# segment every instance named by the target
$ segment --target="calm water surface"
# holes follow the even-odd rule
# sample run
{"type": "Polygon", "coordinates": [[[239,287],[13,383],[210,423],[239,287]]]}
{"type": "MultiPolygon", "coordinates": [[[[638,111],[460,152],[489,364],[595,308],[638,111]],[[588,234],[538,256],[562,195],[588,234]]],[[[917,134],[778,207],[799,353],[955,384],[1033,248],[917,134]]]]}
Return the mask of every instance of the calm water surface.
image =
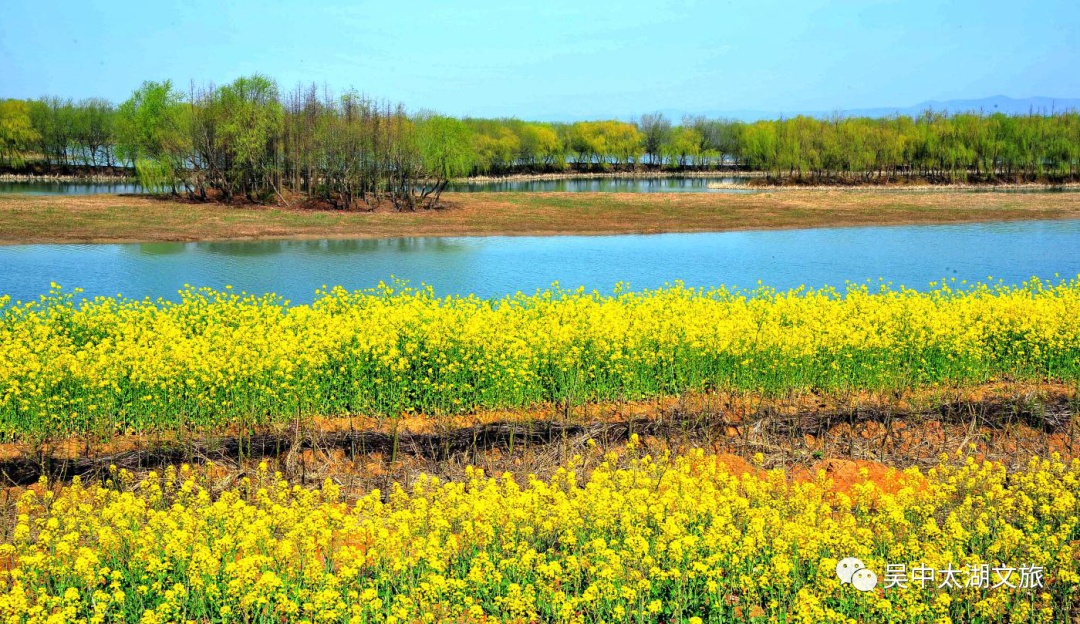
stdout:
{"type": "MultiPolygon", "coordinates": [[[[748,188],[733,188],[729,185],[744,185],[751,179],[746,177],[710,177],[576,178],[553,180],[502,180],[483,182],[459,182],[450,184],[447,190],[455,192],[680,192],[735,193],[751,193],[759,191],[748,188]],[[708,188],[719,184],[721,188],[708,188]]],[[[42,195],[142,193],[142,188],[139,184],[55,182],[0,182],[0,194],[7,193],[42,195]]],[[[1080,189],[1073,187],[1053,188],[1009,188],[982,187],[978,188],[941,188],[936,191],[965,193],[998,192],[1036,193],[1057,192],[1076,192],[1080,189]]],[[[910,193],[910,189],[897,188],[855,187],[845,190],[882,192],[910,193]]]]}
{"type": "MultiPolygon", "coordinates": [[[[739,177],[718,177],[677,178],[673,177],[655,178],[577,178],[554,180],[505,180],[486,182],[464,182],[451,184],[447,190],[457,192],[728,192],[751,192],[747,189],[709,189],[708,184],[744,184],[749,178],[739,177]]],[[[136,193],[142,192],[141,186],[134,184],[47,182],[0,182],[0,193],[21,193],[43,195],[63,194],[136,193]]]]}
{"type": "Polygon", "coordinates": [[[686,178],[670,177],[646,178],[578,178],[551,180],[506,180],[483,182],[454,183],[448,186],[448,191],[465,192],[693,192],[742,193],[753,192],[748,189],[720,188],[707,188],[711,184],[745,184],[750,178],[730,177],[690,177],[686,178]]]}
{"type": "Polygon", "coordinates": [[[438,294],[474,294],[491,297],[543,289],[558,281],[562,287],[610,292],[617,282],[627,282],[632,289],[654,288],[679,279],[692,286],[756,287],[758,281],[783,290],[803,285],[844,287],[846,282],[885,281],[922,290],[941,279],[1019,283],[1033,276],[1050,279],[1075,278],[1080,272],[1080,220],[929,226],[872,227],[714,233],[612,236],[404,238],[400,239],[84,245],[23,245],[0,247],[0,293],[25,301],[46,292],[52,280],[67,288],[82,287],[88,296],[122,294],[129,297],[176,298],[177,291],[187,284],[256,293],[275,292],[297,303],[311,301],[321,284],[361,290],[395,278],[431,285],[438,294]]]}
{"type": "Polygon", "coordinates": [[[137,184],[118,183],[74,182],[0,182],[0,193],[12,193],[38,195],[70,195],[103,194],[136,193],[142,192],[141,186],[137,184]]]}

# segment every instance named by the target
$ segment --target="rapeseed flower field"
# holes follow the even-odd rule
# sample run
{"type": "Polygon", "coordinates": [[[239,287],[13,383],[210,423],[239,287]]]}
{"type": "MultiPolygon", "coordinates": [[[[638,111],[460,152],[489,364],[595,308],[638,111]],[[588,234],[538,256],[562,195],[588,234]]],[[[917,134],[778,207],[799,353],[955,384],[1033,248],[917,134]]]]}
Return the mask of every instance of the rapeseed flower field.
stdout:
{"type": "Polygon", "coordinates": [[[1080,541],[1080,460],[1034,459],[1023,469],[1008,475],[1002,465],[958,454],[925,471],[909,468],[883,486],[866,479],[845,493],[835,489],[822,471],[809,481],[793,481],[782,470],[732,472],[716,457],[697,449],[680,455],[648,456],[633,438],[622,454],[610,452],[587,475],[576,457],[546,480],[469,472],[461,483],[421,477],[412,484],[346,501],[331,480],[318,489],[300,488],[262,465],[222,491],[203,468],[171,467],[140,479],[120,470],[101,481],[55,488],[43,483],[22,493],[0,549],[0,617],[6,622],[648,622],[926,622],[1065,622],[1078,604],[1080,541]],[[848,556],[858,557],[883,580],[872,591],[861,591],[837,579],[836,562],[848,556]],[[901,565],[922,575],[895,573],[901,565]],[[928,583],[925,570],[938,571],[928,583]]]}
{"type": "Polygon", "coordinates": [[[1080,377],[1080,282],[1045,283],[1035,280],[1018,287],[978,285],[960,288],[944,283],[929,292],[883,287],[778,292],[764,288],[749,292],[691,289],[678,284],[660,290],[607,294],[555,290],[494,300],[466,297],[435,297],[430,290],[384,286],[366,291],[322,290],[312,305],[292,305],[272,295],[256,297],[203,289],[185,289],[178,302],[103,298],[76,303],[75,294],[55,288],[37,301],[15,304],[0,298],[0,441],[31,442],[60,437],[220,430],[224,426],[253,427],[318,415],[458,414],[481,408],[511,408],[550,403],[640,399],[715,388],[778,395],[799,391],[884,390],[1003,379],[1077,381],[1080,377]]]}

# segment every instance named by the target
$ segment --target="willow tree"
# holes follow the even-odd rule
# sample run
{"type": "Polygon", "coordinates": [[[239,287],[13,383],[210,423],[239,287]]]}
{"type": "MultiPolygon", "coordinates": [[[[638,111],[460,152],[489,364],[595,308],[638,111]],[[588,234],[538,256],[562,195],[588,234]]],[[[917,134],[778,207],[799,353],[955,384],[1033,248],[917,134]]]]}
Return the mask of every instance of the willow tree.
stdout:
{"type": "Polygon", "coordinates": [[[552,168],[561,169],[565,167],[565,152],[557,131],[550,124],[534,123],[523,123],[520,128],[519,135],[520,145],[519,160],[525,165],[531,167],[541,166],[545,168],[552,168]]]}
{"type": "Polygon", "coordinates": [[[599,130],[603,137],[603,141],[607,151],[607,155],[611,157],[617,165],[621,164],[630,167],[636,166],[644,154],[643,136],[633,124],[616,121],[599,122],[599,130]]]}
{"type": "Polygon", "coordinates": [[[140,183],[151,193],[162,193],[169,190],[176,194],[180,185],[189,186],[185,175],[187,162],[192,153],[188,126],[189,110],[184,106],[183,95],[173,88],[171,81],[159,82],[146,81],[119,107],[116,120],[116,131],[117,153],[119,157],[135,164],[140,183]]]}
{"type": "Polygon", "coordinates": [[[471,131],[472,149],[475,155],[474,161],[478,173],[498,173],[510,171],[518,161],[522,148],[522,139],[508,124],[508,120],[486,119],[470,119],[463,120],[471,131]]]}
{"type": "Polygon", "coordinates": [[[599,130],[599,122],[574,122],[567,130],[565,141],[575,163],[579,165],[598,163],[602,163],[607,150],[603,135],[599,130]]]}
{"type": "Polygon", "coordinates": [[[23,165],[39,136],[32,126],[30,115],[30,106],[26,101],[9,99],[0,101],[0,165],[14,167],[23,165]]]}
{"type": "Polygon", "coordinates": [[[684,125],[674,129],[668,136],[668,140],[661,146],[661,154],[665,155],[670,163],[685,168],[701,156],[703,137],[694,127],[684,125]]]}
{"type": "Polygon", "coordinates": [[[566,138],[567,145],[578,164],[594,164],[606,168],[609,163],[633,165],[639,161],[645,152],[643,134],[632,124],[611,120],[601,121],[578,122],[571,125],[566,138]]]}
{"type": "Polygon", "coordinates": [[[775,123],[762,121],[747,126],[743,134],[744,146],[743,150],[747,160],[751,167],[756,167],[769,173],[775,172],[779,176],[778,163],[777,129],[775,123]]]}
{"type": "Polygon", "coordinates": [[[428,208],[438,207],[440,197],[451,179],[467,175],[474,165],[474,155],[472,149],[472,132],[466,124],[455,118],[432,114],[420,114],[414,121],[416,129],[416,139],[423,167],[423,174],[417,181],[421,204],[428,208]]]}
{"type": "Polygon", "coordinates": [[[396,210],[416,210],[417,204],[416,183],[424,174],[424,163],[420,147],[420,136],[417,131],[417,123],[407,115],[404,105],[398,104],[392,111],[388,103],[383,113],[388,158],[381,174],[384,178],[386,191],[396,210]]]}

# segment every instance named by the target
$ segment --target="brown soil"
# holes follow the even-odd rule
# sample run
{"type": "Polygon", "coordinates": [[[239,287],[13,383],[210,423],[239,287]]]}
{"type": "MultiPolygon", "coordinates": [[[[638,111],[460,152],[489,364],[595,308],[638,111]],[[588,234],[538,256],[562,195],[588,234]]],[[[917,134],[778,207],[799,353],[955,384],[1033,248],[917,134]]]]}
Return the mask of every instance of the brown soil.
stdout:
{"type": "MultiPolygon", "coordinates": [[[[735,437],[746,435],[747,427],[767,420],[779,427],[806,432],[805,444],[813,450],[822,441],[814,439],[813,432],[847,424],[857,424],[870,428],[869,436],[881,435],[873,423],[881,416],[905,417],[924,416],[943,422],[981,418],[981,426],[1020,424],[1036,429],[1058,430],[1076,409],[1080,399],[1076,386],[1059,382],[1022,382],[998,381],[978,385],[932,387],[894,392],[798,393],[785,397],[765,397],[749,392],[690,393],[647,400],[572,404],[548,404],[525,409],[491,409],[462,414],[404,414],[397,418],[361,415],[339,416],[317,416],[279,426],[264,427],[254,432],[233,425],[214,432],[212,438],[234,438],[252,434],[299,438],[340,434],[372,434],[390,436],[441,436],[453,431],[479,429],[512,423],[521,426],[553,424],[582,427],[633,422],[669,422],[689,419],[697,427],[703,419],[723,426],[724,436],[735,437]]],[[[49,441],[35,448],[28,444],[0,443],[0,461],[44,454],[59,460],[90,456],[111,455],[154,446],[184,444],[200,438],[200,433],[194,432],[184,435],[118,435],[105,442],[78,437],[49,441]]],[[[889,434],[905,441],[909,436],[908,423],[895,422],[889,434]]]]}
{"type": "Polygon", "coordinates": [[[444,209],[395,213],[387,202],[371,210],[344,211],[247,205],[230,206],[111,195],[61,196],[0,195],[0,244],[75,242],[140,242],[266,239],[363,238],[417,236],[601,234],[716,231],[841,226],[1080,218],[1080,193],[962,193],[948,192],[900,193],[872,190],[785,191],[744,194],[696,193],[444,193],[444,209]]]}
{"type": "Polygon", "coordinates": [[[490,474],[545,475],[579,455],[585,469],[598,464],[607,451],[623,452],[632,433],[640,435],[641,454],[704,448],[736,475],[783,467],[794,481],[813,480],[822,469],[839,492],[850,493],[854,485],[870,479],[885,491],[893,491],[908,482],[896,471],[911,466],[935,466],[943,453],[953,456],[959,451],[1004,463],[1010,470],[1022,467],[1031,457],[1058,453],[1065,458],[1080,457],[1080,431],[1076,389],[1067,385],[996,383],[978,387],[923,390],[902,395],[804,395],[766,400],[751,395],[705,394],[649,402],[575,406],[549,406],[527,411],[491,411],[467,416],[431,418],[419,416],[398,419],[324,418],[239,436],[240,431],[173,439],[128,436],[98,446],[71,439],[37,449],[19,445],[0,446],[0,475],[8,485],[29,485],[44,474],[59,483],[75,475],[98,479],[115,466],[141,473],[170,464],[213,462],[227,483],[237,475],[251,471],[255,462],[266,461],[300,483],[314,484],[331,477],[351,491],[364,492],[376,487],[387,493],[392,482],[407,484],[422,472],[446,479],[463,479],[465,466],[480,466],[490,474]]]}

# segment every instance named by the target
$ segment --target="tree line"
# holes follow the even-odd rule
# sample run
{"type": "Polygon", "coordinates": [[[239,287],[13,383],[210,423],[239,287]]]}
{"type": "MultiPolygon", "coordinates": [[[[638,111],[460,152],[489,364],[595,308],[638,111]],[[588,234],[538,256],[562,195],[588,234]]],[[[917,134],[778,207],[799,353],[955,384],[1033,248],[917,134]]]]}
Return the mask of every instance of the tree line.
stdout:
{"type": "Polygon", "coordinates": [[[471,175],[499,175],[522,172],[633,170],[742,169],[762,172],[771,180],[823,183],[880,181],[918,178],[933,181],[1072,181],[1080,175],[1080,113],[1014,115],[925,111],[916,117],[853,118],[836,115],[825,120],[806,116],[746,123],[734,120],[685,117],[678,124],[658,113],[629,121],[529,122],[513,119],[458,119],[374,99],[352,89],[337,93],[325,87],[304,84],[286,91],[266,76],[254,75],[223,85],[191,86],[183,91],[170,82],[145,82],[120,105],[101,99],[0,100],[0,167],[19,168],[32,161],[49,168],[70,166],[135,168],[141,184],[153,192],[187,193],[193,197],[288,202],[291,197],[315,198],[341,208],[390,202],[398,209],[435,206],[450,179],[471,175]]]}

